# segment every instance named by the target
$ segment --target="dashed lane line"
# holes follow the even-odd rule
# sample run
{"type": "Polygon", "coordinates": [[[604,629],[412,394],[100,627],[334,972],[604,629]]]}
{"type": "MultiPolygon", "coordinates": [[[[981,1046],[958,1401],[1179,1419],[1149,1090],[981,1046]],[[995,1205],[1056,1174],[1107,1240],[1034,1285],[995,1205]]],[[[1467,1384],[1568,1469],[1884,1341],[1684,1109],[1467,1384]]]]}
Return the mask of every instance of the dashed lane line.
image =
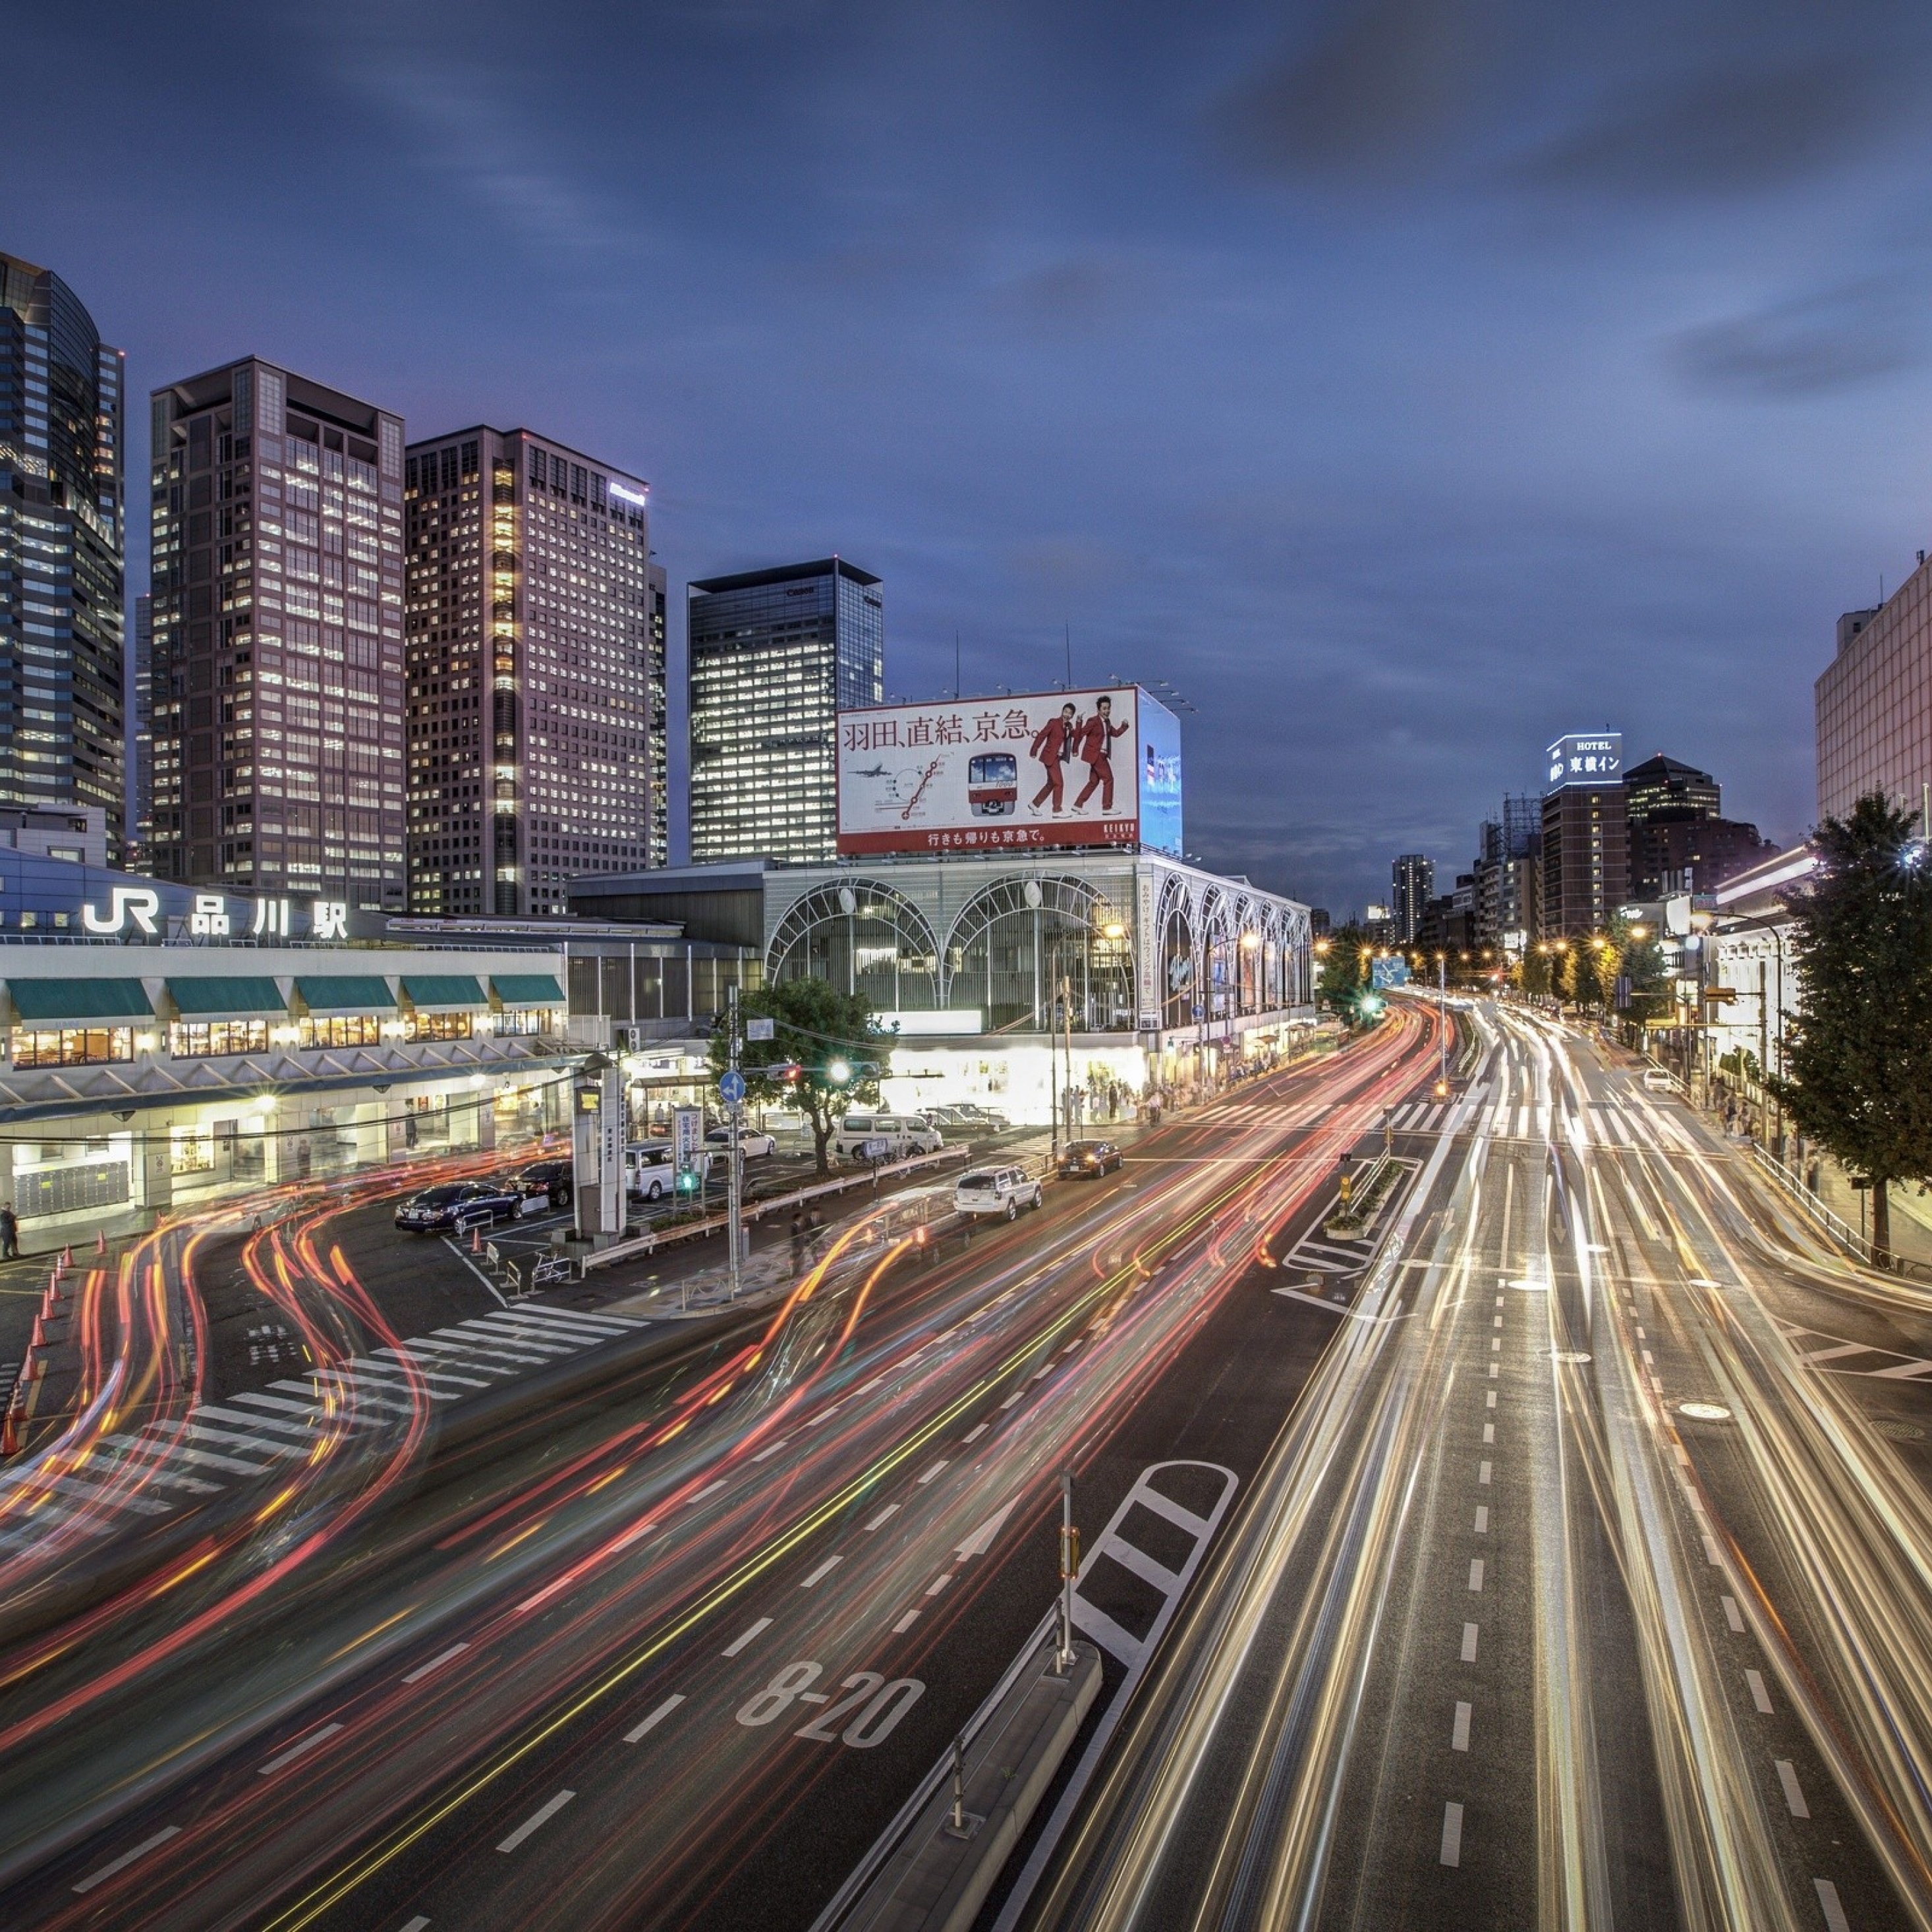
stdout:
{"type": "Polygon", "coordinates": [[[72,1888],[76,1894],[86,1894],[152,1850],[180,1834],[182,1827],[172,1825],[162,1828],[125,1853],[78,1881],[72,1888]]]}
{"type": "Polygon", "coordinates": [[[624,1735],[623,1742],[628,1744],[634,1744],[639,1742],[686,1700],[684,1694],[673,1694],[662,1701],[631,1730],[624,1735]]]}
{"type": "Polygon", "coordinates": [[[330,1738],[341,1732],[345,1726],[340,1721],[332,1721],[309,1733],[298,1742],[260,1766],[257,1774],[266,1777],[272,1775],[304,1756],[330,1738]]]}
{"type": "Polygon", "coordinates": [[[468,1648],[468,1643],[466,1640],[457,1642],[403,1676],[400,1681],[406,1684],[412,1684],[423,1680],[468,1648]]]}
{"type": "Polygon", "coordinates": [[[496,1846],[500,1853],[513,1852],[540,1828],[573,1799],[576,1792],[568,1789],[560,1791],[496,1846]]]}
{"type": "Polygon", "coordinates": [[[725,1658],[735,1658],[749,1646],[763,1631],[771,1625],[773,1619],[768,1616],[758,1619],[722,1652],[725,1658]]]}

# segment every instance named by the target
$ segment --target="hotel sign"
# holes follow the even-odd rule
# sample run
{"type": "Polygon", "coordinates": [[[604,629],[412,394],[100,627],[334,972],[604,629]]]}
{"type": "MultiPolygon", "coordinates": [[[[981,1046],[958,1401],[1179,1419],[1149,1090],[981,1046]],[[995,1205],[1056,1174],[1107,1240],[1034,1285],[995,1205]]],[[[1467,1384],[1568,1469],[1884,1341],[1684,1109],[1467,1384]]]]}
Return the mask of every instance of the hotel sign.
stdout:
{"type": "Polygon", "coordinates": [[[1622,773],[1622,736],[1617,733],[1600,733],[1590,735],[1572,734],[1561,738],[1549,746],[1546,753],[1547,788],[1552,790],[1573,786],[1600,786],[1621,783],[1622,773]]]}

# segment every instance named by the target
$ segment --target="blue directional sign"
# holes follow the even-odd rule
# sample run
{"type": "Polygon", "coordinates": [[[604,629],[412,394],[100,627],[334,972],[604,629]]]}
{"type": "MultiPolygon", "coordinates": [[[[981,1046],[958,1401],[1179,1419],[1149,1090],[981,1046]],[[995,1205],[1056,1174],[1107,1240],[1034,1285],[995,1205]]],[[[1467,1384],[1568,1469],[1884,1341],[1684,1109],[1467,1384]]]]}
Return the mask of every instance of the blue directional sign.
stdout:
{"type": "Polygon", "coordinates": [[[721,1095],[727,1104],[736,1106],[743,1101],[746,1090],[746,1084],[742,1073],[735,1070],[729,1070],[721,1076],[719,1084],[721,1095]]]}

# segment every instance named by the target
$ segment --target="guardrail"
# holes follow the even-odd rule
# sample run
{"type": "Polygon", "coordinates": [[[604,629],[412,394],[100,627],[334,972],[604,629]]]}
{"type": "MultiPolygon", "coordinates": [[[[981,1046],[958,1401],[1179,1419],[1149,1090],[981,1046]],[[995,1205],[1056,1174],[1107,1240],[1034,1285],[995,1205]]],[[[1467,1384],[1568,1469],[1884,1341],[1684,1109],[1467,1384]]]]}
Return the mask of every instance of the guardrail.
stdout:
{"type": "Polygon", "coordinates": [[[1932,1281],[1932,1266],[1894,1255],[1884,1265],[1874,1262],[1873,1244],[1869,1237],[1852,1227],[1810,1190],[1798,1177],[1754,1141],[1750,1149],[1758,1168],[1857,1260],[1867,1267],[1917,1280],[1932,1281]]]}

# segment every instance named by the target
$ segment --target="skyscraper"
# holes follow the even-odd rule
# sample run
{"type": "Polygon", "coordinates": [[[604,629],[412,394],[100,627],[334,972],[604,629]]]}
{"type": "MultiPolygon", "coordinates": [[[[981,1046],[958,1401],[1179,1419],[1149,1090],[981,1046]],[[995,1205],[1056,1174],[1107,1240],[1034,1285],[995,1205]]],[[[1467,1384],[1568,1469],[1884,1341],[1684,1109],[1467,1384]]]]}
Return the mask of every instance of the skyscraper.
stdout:
{"type": "Polygon", "coordinates": [[[634,871],[651,862],[654,802],[651,762],[654,668],[646,484],[544,436],[480,426],[412,444],[406,458],[410,909],[424,913],[539,916],[568,910],[565,881],[574,874],[634,871]]]}
{"type": "Polygon", "coordinates": [[[789,861],[823,862],[836,856],[835,739],[836,711],[884,700],[884,621],[880,579],[835,556],[817,562],[692,582],[688,596],[690,756],[690,856],[694,862],[754,855],[789,861]]]}
{"type": "Polygon", "coordinates": [[[402,507],[404,430],[400,416],[251,357],[154,392],[152,400],[154,874],[160,878],[273,893],[311,893],[364,908],[401,911],[404,902],[402,507]]]}
{"type": "Polygon", "coordinates": [[[662,566],[653,563],[649,568],[650,636],[650,706],[649,776],[650,808],[648,863],[655,867],[668,866],[670,862],[670,796],[667,608],[668,578],[662,566]]]}
{"type": "Polygon", "coordinates": [[[1818,818],[1844,818],[1862,796],[1876,790],[1908,812],[1924,814],[1932,796],[1932,567],[1922,554],[1918,566],[1879,608],[1846,612],[1838,620],[1835,656],[1814,683],[1818,818]]]}
{"type": "Polygon", "coordinates": [[[1400,855],[1392,866],[1392,926],[1394,938],[1399,944],[1413,944],[1420,930],[1424,910],[1433,895],[1434,874],[1432,861],[1419,853],[1400,855]]]}
{"type": "Polygon", "coordinates": [[[1553,939],[1604,931],[1612,912],[1629,898],[1629,844],[1619,734],[1606,733],[1564,737],[1549,748],[1550,786],[1542,801],[1543,932],[1553,939]]]}
{"type": "Polygon", "coordinates": [[[100,807],[105,813],[110,861],[118,863],[124,830],[124,533],[123,352],[104,345],[86,308],[57,274],[0,253],[0,804],[39,807],[66,803],[100,807]]]}
{"type": "Polygon", "coordinates": [[[1629,831],[1630,894],[1636,902],[1654,901],[1678,891],[1707,891],[1754,862],[1762,844],[1755,826],[1722,817],[1720,788],[1713,776],[1660,753],[1628,770],[1624,778],[1629,831]]]}
{"type": "Polygon", "coordinates": [[[145,594],[136,598],[133,645],[128,684],[128,794],[125,862],[130,870],[148,872],[152,866],[153,756],[152,688],[152,599],[145,594]]]}

